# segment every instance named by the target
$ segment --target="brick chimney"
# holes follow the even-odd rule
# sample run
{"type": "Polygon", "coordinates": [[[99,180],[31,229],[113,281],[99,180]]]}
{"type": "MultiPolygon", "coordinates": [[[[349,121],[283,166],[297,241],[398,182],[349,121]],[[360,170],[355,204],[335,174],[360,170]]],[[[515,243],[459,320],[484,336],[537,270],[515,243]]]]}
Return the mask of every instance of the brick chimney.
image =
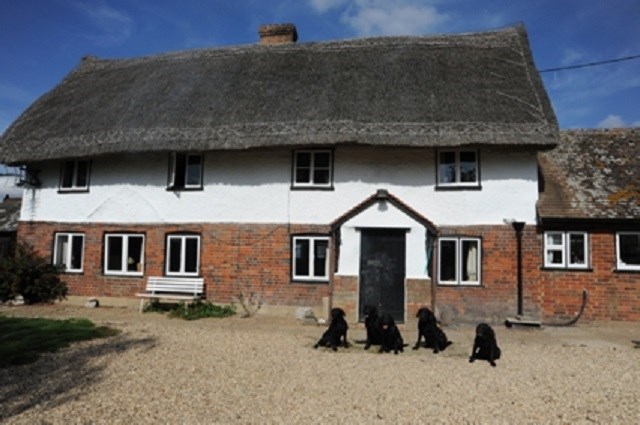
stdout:
{"type": "Polygon", "coordinates": [[[271,24],[261,25],[258,30],[260,37],[260,44],[271,45],[276,44],[295,43],[298,37],[295,25],[290,23],[284,24],[271,24]]]}

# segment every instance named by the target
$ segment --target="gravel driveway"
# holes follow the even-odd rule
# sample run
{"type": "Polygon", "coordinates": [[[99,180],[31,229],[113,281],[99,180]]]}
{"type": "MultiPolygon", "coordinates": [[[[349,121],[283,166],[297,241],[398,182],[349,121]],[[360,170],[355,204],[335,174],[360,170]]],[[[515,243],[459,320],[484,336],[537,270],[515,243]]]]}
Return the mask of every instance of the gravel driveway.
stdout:
{"type": "MultiPolygon", "coordinates": [[[[377,353],[376,346],[366,352],[360,344],[336,352],[312,348],[324,328],[300,325],[292,319],[259,316],[252,318],[205,319],[189,322],[153,313],[141,315],[131,308],[107,308],[89,309],[61,304],[50,306],[0,308],[0,314],[36,317],[82,317],[123,330],[117,337],[76,344],[64,351],[43,356],[36,364],[0,370],[0,422],[29,424],[148,423],[226,424],[377,423],[409,424],[428,423],[608,423],[640,424],[640,352],[630,341],[640,339],[640,324],[580,324],[570,328],[515,328],[494,327],[503,355],[494,369],[485,361],[468,362],[473,336],[473,327],[460,325],[443,329],[454,344],[437,356],[427,349],[414,351],[409,348],[399,355],[377,353]]],[[[365,333],[361,325],[351,324],[349,341],[364,340],[365,333]]],[[[405,341],[412,345],[417,337],[414,324],[401,328],[405,341]]]]}

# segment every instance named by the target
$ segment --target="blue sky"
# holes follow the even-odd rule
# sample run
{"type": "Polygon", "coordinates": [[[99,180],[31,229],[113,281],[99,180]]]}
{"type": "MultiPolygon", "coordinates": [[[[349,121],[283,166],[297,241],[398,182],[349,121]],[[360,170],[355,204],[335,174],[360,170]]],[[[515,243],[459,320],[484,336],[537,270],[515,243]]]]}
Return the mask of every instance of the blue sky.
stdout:
{"type": "MultiPolygon", "coordinates": [[[[280,0],[90,0],[0,0],[0,132],[4,131],[33,101],[59,83],[63,77],[78,65],[82,56],[89,54],[104,58],[131,57],[185,49],[255,43],[258,39],[257,28],[260,24],[292,22],[297,25],[300,42],[387,35],[419,35],[492,29],[523,22],[527,28],[536,64],[540,70],[640,54],[640,0],[280,0]]],[[[640,126],[640,58],[619,63],[542,74],[562,128],[582,128],[640,126]]]]}

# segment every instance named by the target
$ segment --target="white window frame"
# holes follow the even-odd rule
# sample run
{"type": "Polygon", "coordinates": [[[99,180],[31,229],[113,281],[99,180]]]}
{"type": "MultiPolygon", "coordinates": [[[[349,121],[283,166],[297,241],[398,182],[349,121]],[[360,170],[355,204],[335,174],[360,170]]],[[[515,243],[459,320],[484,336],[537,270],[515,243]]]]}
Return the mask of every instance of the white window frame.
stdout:
{"type": "Polygon", "coordinates": [[[588,269],[590,266],[590,240],[588,232],[572,231],[544,231],[544,264],[545,268],[588,269]],[[572,236],[581,236],[584,244],[583,250],[585,259],[583,263],[577,262],[573,262],[569,255],[571,250],[570,243],[572,236]],[[554,263],[550,261],[549,254],[552,252],[561,252],[561,263],[554,263]],[[550,244],[547,237],[553,235],[561,235],[561,244],[550,244]]]}
{"type": "Polygon", "coordinates": [[[436,171],[436,187],[480,187],[479,149],[472,149],[458,148],[456,149],[445,149],[437,150],[436,154],[437,158],[436,171]],[[461,167],[460,154],[464,152],[472,152],[475,156],[475,181],[471,182],[461,182],[461,167]],[[455,153],[455,180],[452,182],[441,182],[441,153],[455,153]]]}
{"type": "Polygon", "coordinates": [[[482,242],[481,238],[475,237],[442,237],[438,239],[438,268],[437,272],[438,280],[438,284],[450,286],[480,286],[482,279],[482,242]],[[477,279],[462,281],[463,271],[462,262],[463,254],[462,249],[464,241],[470,241],[475,242],[477,247],[476,262],[477,272],[476,270],[477,279]],[[455,251],[456,253],[455,276],[455,280],[443,280],[441,275],[442,267],[442,242],[446,241],[452,241],[456,243],[455,251]]]}
{"type": "Polygon", "coordinates": [[[640,232],[626,231],[616,232],[616,267],[618,270],[631,271],[640,271],[640,264],[638,265],[624,263],[621,258],[620,235],[634,235],[640,238],[640,232]]]}
{"type": "Polygon", "coordinates": [[[310,236],[308,235],[304,236],[294,236],[292,239],[292,251],[291,258],[292,276],[293,280],[298,281],[321,282],[327,282],[329,279],[329,268],[330,242],[330,238],[326,236],[310,236]],[[309,255],[307,260],[308,262],[309,275],[300,275],[296,274],[296,251],[297,241],[305,240],[309,241],[309,255]],[[325,258],[325,268],[323,276],[315,276],[315,267],[314,256],[316,251],[315,246],[317,241],[322,241],[327,243],[325,258]]]}
{"type": "Polygon", "coordinates": [[[293,178],[292,185],[296,188],[331,188],[333,184],[333,151],[329,149],[309,149],[305,150],[298,150],[294,151],[293,178]],[[317,154],[329,154],[328,177],[328,183],[316,183],[313,178],[315,169],[320,167],[315,167],[315,159],[317,154]],[[297,182],[298,166],[298,154],[306,153],[310,154],[309,177],[309,182],[297,182]]]}
{"type": "Polygon", "coordinates": [[[63,161],[62,166],[60,177],[59,186],[59,191],[63,192],[67,192],[88,191],[89,187],[90,177],[90,169],[91,165],[89,160],[83,159],[85,160],[73,160],[63,161]],[[86,183],[84,186],[80,186],[77,184],[79,175],[78,176],[79,168],[78,164],[81,162],[86,163],[86,174],[85,179],[86,183]],[[71,186],[63,186],[64,181],[65,171],[69,165],[73,167],[72,177],[72,181],[71,186]]]}
{"type": "Polygon", "coordinates": [[[202,189],[203,185],[203,177],[204,157],[202,153],[194,153],[172,152],[170,158],[170,164],[168,188],[173,190],[194,189],[202,189]],[[199,173],[199,180],[197,184],[188,184],[188,170],[189,158],[193,157],[198,157],[200,166],[199,173]],[[184,174],[182,177],[184,184],[176,185],[176,178],[178,155],[184,155],[184,174]]]}
{"type": "Polygon", "coordinates": [[[200,259],[201,255],[200,251],[201,243],[201,239],[200,235],[190,234],[173,234],[167,235],[166,244],[165,274],[169,276],[199,276],[200,264],[200,259]],[[196,251],[197,255],[196,262],[196,268],[195,272],[185,271],[186,259],[186,239],[197,239],[197,244],[196,251]],[[170,271],[171,247],[171,239],[181,239],[180,266],[180,271],[170,271]]]}
{"type": "Polygon", "coordinates": [[[59,232],[54,234],[54,242],[53,265],[64,265],[64,271],[68,273],[83,273],[83,266],[85,242],[85,237],[84,233],[72,232],[59,232]],[[82,241],[80,264],[80,268],[75,269],[71,267],[71,259],[73,251],[73,243],[74,237],[81,237],[82,241]],[[66,237],[68,241],[65,251],[63,254],[63,258],[61,262],[57,261],[61,250],[59,242],[60,237],[66,237]]]}
{"type": "Polygon", "coordinates": [[[104,275],[117,275],[140,276],[144,275],[145,235],[140,233],[131,234],[125,233],[105,233],[104,262],[104,275]],[[123,268],[120,270],[109,270],[109,254],[110,238],[122,237],[122,254],[121,263],[123,268]],[[129,238],[142,238],[140,257],[140,270],[134,271],[128,271],[127,267],[129,256],[128,247],[129,249],[129,238]]]}

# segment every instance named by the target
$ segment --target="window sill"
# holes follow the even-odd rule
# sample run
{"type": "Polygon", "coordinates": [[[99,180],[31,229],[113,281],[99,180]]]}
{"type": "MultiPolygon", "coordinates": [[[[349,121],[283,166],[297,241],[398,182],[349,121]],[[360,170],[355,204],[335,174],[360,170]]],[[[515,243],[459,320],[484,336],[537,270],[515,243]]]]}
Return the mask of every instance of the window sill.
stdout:
{"type": "Polygon", "coordinates": [[[330,280],[322,280],[306,279],[294,278],[291,280],[291,284],[328,284],[330,280]]]}
{"type": "Polygon", "coordinates": [[[552,271],[573,272],[593,272],[593,268],[589,267],[577,268],[579,267],[560,267],[544,266],[539,269],[542,271],[552,271]]]}
{"type": "Polygon", "coordinates": [[[64,194],[83,193],[89,193],[89,188],[80,188],[78,189],[58,189],[58,194],[64,194]]]}
{"type": "Polygon", "coordinates": [[[629,273],[636,274],[640,273],[640,268],[632,268],[634,269],[628,268],[629,269],[621,268],[616,268],[612,271],[615,273],[629,273]]]}
{"type": "Polygon", "coordinates": [[[166,190],[170,192],[178,192],[197,191],[202,191],[204,190],[203,187],[193,187],[195,188],[187,187],[167,187],[166,190]]]}
{"type": "Polygon", "coordinates": [[[480,185],[446,185],[444,186],[436,185],[435,188],[436,191],[478,191],[482,190],[482,186],[480,185]]]}
{"type": "Polygon", "coordinates": [[[289,188],[294,191],[333,191],[336,189],[332,186],[293,186],[293,185],[289,188]]]}
{"type": "Polygon", "coordinates": [[[108,272],[104,272],[102,276],[109,277],[132,278],[140,278],[144,277],[144,273],[138,273],[140,272],[134,273],[122,273],[108,272]]]}
{"type": "Polygon", "coordinates": [[[441,287],[462,288],[479,288],[484,286],[480,283],[439,283],[441,282],[437,283],[437,286],[441,287]]]}

